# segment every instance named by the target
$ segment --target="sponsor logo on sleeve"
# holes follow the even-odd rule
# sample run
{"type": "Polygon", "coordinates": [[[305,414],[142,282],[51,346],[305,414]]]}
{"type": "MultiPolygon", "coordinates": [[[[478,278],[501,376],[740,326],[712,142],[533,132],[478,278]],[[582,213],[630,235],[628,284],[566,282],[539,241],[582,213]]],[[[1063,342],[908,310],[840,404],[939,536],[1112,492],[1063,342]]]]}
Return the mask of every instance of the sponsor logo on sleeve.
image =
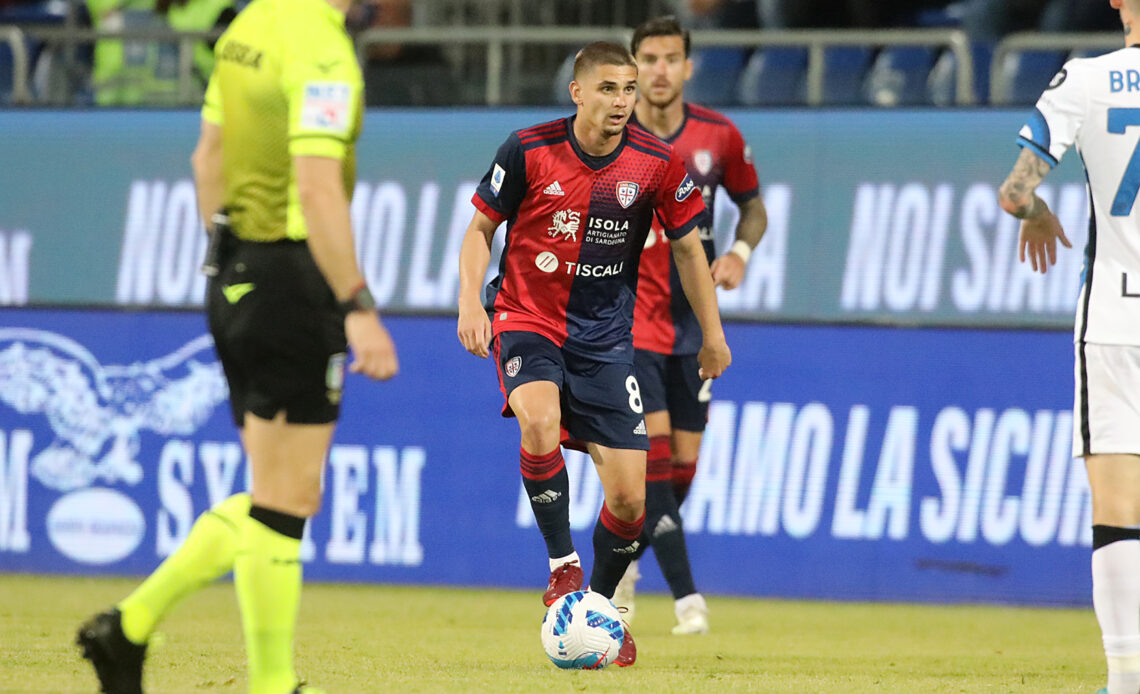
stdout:
{"type": "Polygon", "coordinates": [[[675,193],[675,200],[678,202],[683,202],[695,190],[696,186],[690,176],[686,175],[682,182],[678,187],[675,193]]]}
{"type": "Polygon", "coordinates": [[[1047,90],[1052,90],[1062,85],[1067,78],[1067,69],[1062,68],[1059,72],[1054,75],[1047,88],[1047,90]]]}
{"type": "Polygon", "coordinates": [[[499,195],[502,185],[505,179],[505,170],[498,163],[494,163],[490,184],[490,187],[493,193],[496,197],[499,195]]]}
{"type": "Polygon", "coordinates": [[[639,186],[636,182],[626,181],[617,182],[616,191],[616,196],[619,203],[623,208],[629,208],[637,197],[639,190],[639,186]]]}
{"type": "Polygon", "coordinates": [[[304,88],[300,118],[300,125],[303,130],[343,134],[349,130],[351,122],[352,88],[347,84],[340,82],[309,82],[304,88]]]}

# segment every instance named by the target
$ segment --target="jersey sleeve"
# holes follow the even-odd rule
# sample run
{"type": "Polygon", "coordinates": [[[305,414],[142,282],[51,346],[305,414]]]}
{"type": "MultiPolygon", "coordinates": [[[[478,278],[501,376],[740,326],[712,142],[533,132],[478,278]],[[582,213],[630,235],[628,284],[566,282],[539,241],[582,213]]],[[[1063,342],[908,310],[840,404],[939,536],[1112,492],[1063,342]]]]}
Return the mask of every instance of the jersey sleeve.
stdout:
{"type": "Polygon", "coordinates": [[[495,222],[501,222],[514,216],[521,204],[527,188],[526,167],[525,155],[517,133],[512,133],[510,137],[500,146],[490,167],[477,187],[472,202],[477,208],[495,222]]]}
{"type": "Polygon", "coordinates": [[[282,66],[281,85],[288,101],[288,119],[289,152],[291,156],[307,155],[343,159],[351,141],[362,98],[355,57],[343,42],[331,36],[325,41],[323,36],[314,36],[292,45],[288,51],[282,66]]]}
{"type": "Polygon", "coordinates": [[[219,126],[223,125],[223,113],[219,80],[217,70],[211,76],[208,82],[201,113],[202,120],[206,121],[219,126]]]}
{"type": "Polygon", "coordinates": [[[681,160],[674,152],[670,157],[664,179],[655,199],[655,212],[665,231],[667,237],[671,239],[679,239],[703,221],[706,214],[703,199],[694,182],[687,173],[681,160]]]}
{"type": "Polygon", "coordinates": [[[726,150],[725,168],[723,185],[733,202],[739,205],[759,195],[759,183],[750,148],[737,128],[733,125],[729,125],[729,132],[726,150]]]}
{"type": "Polygon", "coordinates": [[[1081,65],[1075,60],[1067,63],[1053,79],[1038,101],[1026,124],[1021,128],[1017,142],[1020,146],[1030,148],[1051,166],[1055,166],[1066,152],[1075,142],[1085,116],[1087,100],[1081,65]]]}

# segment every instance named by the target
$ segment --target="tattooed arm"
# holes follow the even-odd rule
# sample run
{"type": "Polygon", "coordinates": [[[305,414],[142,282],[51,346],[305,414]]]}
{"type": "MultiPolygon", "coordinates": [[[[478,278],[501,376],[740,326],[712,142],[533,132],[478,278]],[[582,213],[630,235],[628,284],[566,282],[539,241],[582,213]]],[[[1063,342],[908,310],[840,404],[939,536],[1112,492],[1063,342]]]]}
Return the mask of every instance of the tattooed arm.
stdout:
{"type": "Polygon", "coordinates": [[[1020,155],[1008,177],[1002,185],[999,192],[999,202],[1005,211],[1019,219],[1027,219],[1036,217],[1049,211],[1048,207],[1034,191],[1050,170],[1050,165],[1028,148],[1023,148],[1020,155]]]}
{"type": "Polygon", "coordinates": [[[1001,187],[999,193],[999,203],[1004,210],[1022,221],[1019,236],[1019,257],[1022,263],[1028,258],[1033,270],[1045,273],[1048,267],[1056,263],[1056,243],[1058,238],[1065,247],[1072,247],[1057,218],[1034,192],[1051,168],[1048,164],[1027,147],[1023,149],[1011,172],[1001,187]]]}

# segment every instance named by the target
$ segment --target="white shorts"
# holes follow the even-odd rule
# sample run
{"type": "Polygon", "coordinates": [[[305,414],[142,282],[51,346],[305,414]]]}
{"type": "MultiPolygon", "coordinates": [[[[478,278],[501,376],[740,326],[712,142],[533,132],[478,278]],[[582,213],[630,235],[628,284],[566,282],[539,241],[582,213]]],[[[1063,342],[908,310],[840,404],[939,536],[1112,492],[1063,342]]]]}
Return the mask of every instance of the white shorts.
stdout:
{"type": "Polygon", "coordinates": [[[1073,456],[1080,457],[1095,454],[1140,454],[1140,346],[1084,343],[1077,342],[1075,346],[1075,382],[1073,456]]]}

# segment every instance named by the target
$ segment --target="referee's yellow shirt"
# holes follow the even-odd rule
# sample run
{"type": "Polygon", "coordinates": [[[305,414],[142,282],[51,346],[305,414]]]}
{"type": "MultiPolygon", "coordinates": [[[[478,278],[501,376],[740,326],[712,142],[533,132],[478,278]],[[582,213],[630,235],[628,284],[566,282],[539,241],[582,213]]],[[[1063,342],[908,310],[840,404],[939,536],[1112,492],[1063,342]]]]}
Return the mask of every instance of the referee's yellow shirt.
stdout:
{"type": "Polygon", "coordinates": [[[206,92],[202,118],[223,128],[224,201],[237,236],[254,241],[307,238],[307,232],[299,201],[292,157],[305,154],[340,159],[346,196],[351,196],[355,182],[355,142],[361,129],[363,81],[352,43],[344,28],[344,15],[323,0],[255,0],[242,11],[219,40],[215,48],[216,64],[206,92]]]}

